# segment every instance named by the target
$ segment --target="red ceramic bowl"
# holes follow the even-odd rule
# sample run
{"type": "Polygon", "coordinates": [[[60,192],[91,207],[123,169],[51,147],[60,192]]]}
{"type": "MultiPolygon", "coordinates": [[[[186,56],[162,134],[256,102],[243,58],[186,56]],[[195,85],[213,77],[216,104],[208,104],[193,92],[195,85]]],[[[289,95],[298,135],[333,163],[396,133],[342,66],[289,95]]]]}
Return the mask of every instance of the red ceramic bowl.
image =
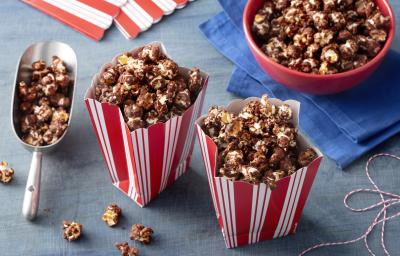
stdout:
{"type": "Polygon", "coordinates": [[[315,94],[331,94],[341,92],[349,89],[355,86],[364,80],[376,70],[381,63],[388,51],[394,38],[395,26],[395,18],[392,10],[387,0],[375,0],[383,15],[391,17],[390,26],[387,40],[384,46],[379,53],[375,57],[362,67],[341,73],[329,75],[310,74],[292,70],[269,59],[256,44],[251,31],[251,25],[257,10],[261,8],[265,0],[248,0],[243,15],[243,25],[246,39],[251,50],[256,60],[259,64],[273,79],[291,89],[303,92],[315,94]]]}

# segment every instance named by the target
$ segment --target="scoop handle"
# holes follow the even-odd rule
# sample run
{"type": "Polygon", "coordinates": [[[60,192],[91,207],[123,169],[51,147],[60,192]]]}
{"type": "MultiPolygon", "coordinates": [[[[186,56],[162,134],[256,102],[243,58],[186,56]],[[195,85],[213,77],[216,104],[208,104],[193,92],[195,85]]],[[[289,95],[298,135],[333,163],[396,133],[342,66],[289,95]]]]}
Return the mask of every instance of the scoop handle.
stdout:
{"type": "Polygon", "coordinates": [[[24,198],[23,202],[22,213],[25,218],[29,220],[34,220],[37,215],[38,208],[39,204],[40,192],[41,168],[42,158],[42,152],[34,151],[32,158],[26,186],[24,198]]]}

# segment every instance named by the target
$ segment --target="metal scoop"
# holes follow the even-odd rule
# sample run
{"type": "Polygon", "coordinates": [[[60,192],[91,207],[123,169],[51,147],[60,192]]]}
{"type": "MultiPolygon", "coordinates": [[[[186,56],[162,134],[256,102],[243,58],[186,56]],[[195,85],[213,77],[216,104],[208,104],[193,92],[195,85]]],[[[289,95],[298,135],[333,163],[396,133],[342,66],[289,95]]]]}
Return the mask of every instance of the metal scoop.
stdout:
{"type": "Polygon", "coordinates": [[[70,78],[69,96],[71,103],[69,113],[68,128],[70,124],[73,102],[73,97],[77,74],[77,59],[74,50],[67,44],[59,42],[49,41],[51,42],[41,42],[33,44],[27,48],[22,55],[18,64],[14,83],[14,87],[11,106],[11,123],[15,135],[22,145],[28,150],[33,152],[33,154],[26,186],[23,204],[22,213],[27,219],[32,220],[36,217],[39,204],[41,171],[42,155],[54,149],[64,137],[68,129],[65,130],[63,135],[54,143],[50,145],[40,146],[33,146],[24,142],[22,139],[19,122],[21,115],[19,108],[19,99],[17,86],[20,81],[30,82],[32,71],[31,64],[38,60],[43,60],[50,64],[53,56],[57,56],[61,58],[67,67],[70,78]]]}

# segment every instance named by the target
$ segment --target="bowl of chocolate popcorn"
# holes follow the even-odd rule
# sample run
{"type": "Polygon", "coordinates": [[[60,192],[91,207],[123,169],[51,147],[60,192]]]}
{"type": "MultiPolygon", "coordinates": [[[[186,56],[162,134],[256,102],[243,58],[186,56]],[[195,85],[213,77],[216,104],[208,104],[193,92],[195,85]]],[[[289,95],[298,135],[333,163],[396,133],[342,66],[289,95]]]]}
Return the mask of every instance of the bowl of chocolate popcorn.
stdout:
{"type": "Polygon", "coordinates": [[[194,122],[200,115],[209,76],[197,68],[188,69],[180,66],[169,57],[162,43],[154,42],[116,56],[110,63],[104,65],[98,74],[94,76],[92,83],[85,96],[85,102],[113,183],[117,187],[141,206],[145,205],[171,184],[187,170],[191,159],[195,133],[194,122]]]}
{"type": "Polygon", "coordinates": [[[386,55],[394,38],[395,28],[394,14],[387,0],[249,0],[246,5],[243,16],[243,24],[246,40],[257,62],[273,79],[291,89],[314,94],[333,94],[352,88],[364,80],[376,70],[386,55]]]}
{"type": "Polygon", "coordinates": [[[292,100],[283,102],[277,99],[269,99],[266,94],[259,98],[249,98],[245,100],[235,100],[226,107],[213,106],[209,109],[208,114],[201,117],[196,121],[198,136],[212,196],[219,223],[224,236],[226,246],[230,248],[288,235],[294,233],[303,208],[322,159],[322,154],[302,133],[298,132],[298,125],[299,103],[292,100]]]}

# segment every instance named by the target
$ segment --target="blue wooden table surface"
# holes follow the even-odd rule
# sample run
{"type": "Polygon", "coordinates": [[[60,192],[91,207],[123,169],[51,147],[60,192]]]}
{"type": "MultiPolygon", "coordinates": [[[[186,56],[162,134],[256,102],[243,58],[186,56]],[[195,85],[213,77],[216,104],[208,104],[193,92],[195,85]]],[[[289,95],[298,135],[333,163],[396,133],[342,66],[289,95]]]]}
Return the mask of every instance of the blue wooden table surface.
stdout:
{"type": "MultiPolygon", "coordinates": [[[[216,219],[204,169],[197,142],[193,155],[190,171],[164,192],[146,208],[142,209],[112,186],[82,99],[93,74],[116,54],[148,42],[157,40],[164,42],[171,56],[183,66],[198,66],[210,74],[210,81],[203,113],[210,104],[224,104],[236,97],[224,91],[232,68],[231,63],[212,48],[199,32],[198,25],[221,10],[216,0],[199,0],[176,12],[134,40],[126,40],[115,27],[108,31],[101,42],[92,41],[53,19],[19,1],[11,0],[1,0],[0,8],[0,160],[6,160],[16,169],[15,180],[9,185],[0,185],[0,255],[119,255],[112,244],[117,241],[127,241],[130,224],[143,223],[152,226],[155,231],[155,242],[148,246],[139,246],[143,255],[296,255],[304,249],[316,243],[356,238],[363,233],[378,211],[358,214],[345,210],[342,200],[346,192],[356,188],[370,186],[364,174],[364,165],[369,156],[378,152],[400,153],[400,136],[396,136],[363,157],[344,171],[337,168],[331,160],[325,158],[318,174],[297,230],[297,235],[234,249],[226,249],[216,219]],[[15,69],[19,56],[30,43],[44,40],[59,40],[70,44],[77,53],[79,65],[78,79],[72,125],[64,141],[57,151],[44,157],[40,207],[38,220],[29,223],[20,215],[22,202],[31,156],[13,136],[10,124],[10,99],[15,69]],[[63,219],[79,220],[84,226],[84,236],[77,242],[69,243],[62,239],[60,226],[63,219]],[[100,220],[104,207],[113,201],[122,207],[124,214],[120,225],[112,230],[100,220]]],[[[400,193],[399,162],[383,159],[373,165],[373,176],[386,191],[400,193]]],[[[361,241],[354,245],[317,250],[309,255],[368,255],[361,241]]],[[[400,255],[400,245],[399,240],[400,226],[398,219],[391,222],[386,231],[387,248],[395,255],[400,255]]],[[[377,200],[376,196],[358,196],[352,200],[355,206],[366,206],[377,200]]],[[[379,232],[374,232],[369,239],[378,256],[383,254],[379,247],[379,232]]],[[[390,0],[395,12],[399,17],[400,5],[398,0],[390,0]]],[[[398,50],[400,40],[397,34],[393,47],[398,50]]]]}

